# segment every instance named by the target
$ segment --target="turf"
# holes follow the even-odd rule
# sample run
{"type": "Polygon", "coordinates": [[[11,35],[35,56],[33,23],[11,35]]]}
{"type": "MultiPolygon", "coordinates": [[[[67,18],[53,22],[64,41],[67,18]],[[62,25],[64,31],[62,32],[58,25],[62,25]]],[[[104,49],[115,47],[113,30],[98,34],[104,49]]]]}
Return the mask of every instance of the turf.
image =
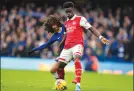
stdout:
{"type": "MultiPolygon", "coordinates": [[[[52,75],[48,72],[35,71],[13,70],[1,70],[1,91],[56,91],[51,89],[52,88],[55,81],[52,75]]],[[[133,91],[133,78],[132,76],[120,75],[106,75],[94,73],[85,73],[87,72],[83,73],[81,87],[82,91],[133,91]]],[[[75,85],[71,83],[74,77],[74,73],[68,73],[70,72],[66,73],[66,77],[65,77],[68,84],[68,90],[66,91],[75,91],[75,85]]]]}

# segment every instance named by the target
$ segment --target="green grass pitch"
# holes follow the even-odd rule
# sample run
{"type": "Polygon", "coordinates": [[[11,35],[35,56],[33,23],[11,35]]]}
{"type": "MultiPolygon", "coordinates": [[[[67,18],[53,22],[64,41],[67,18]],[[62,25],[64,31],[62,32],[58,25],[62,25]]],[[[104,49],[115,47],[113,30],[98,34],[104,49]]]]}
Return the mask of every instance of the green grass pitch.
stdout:
{"type": "MultiPolygon", "coordinates": [[[[53,77],[49,72],[37,71],[33,71],[15,70],[1,70],[1,91],[56,91],[51,89],[52,88],[55,81],[53,77]]],[[[133,91],[133,78],[132,76],[120,75],[112,75],[92,73],[93,72],[86,73],[85,71],[82,76],[81,87],[81,91],[133,91]]],[[[65,91],[75,91],[75,85],[72,83],[70,82],[72,81],[74,77],[74,73],[68,72],[67,72],[65,77],[68,84],[68,90],[65,91]]]]}

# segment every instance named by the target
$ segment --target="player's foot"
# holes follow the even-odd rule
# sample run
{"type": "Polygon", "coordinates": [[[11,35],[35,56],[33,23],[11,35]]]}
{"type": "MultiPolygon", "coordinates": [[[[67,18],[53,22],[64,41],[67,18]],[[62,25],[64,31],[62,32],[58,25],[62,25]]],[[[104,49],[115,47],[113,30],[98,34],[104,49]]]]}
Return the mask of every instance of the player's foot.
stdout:
{"type": "Polygon", "coordinates": [[[76,78],[71,82],[75,84],[77,83],[77,82],[76,78]]]}
{"type": "Polygon", "coordinates": [[[54,87],[51,89],[56,90],[56,88],[54,87]]]}
{"type": "Polygon", "coordinates": [[[51,89],[56,90],[56,86],[54,85],[55,86],[51,89]]]}
{"type": "Polygon", "coordinates": [[[76,87],[75,91],[82,91],[80,89],[80,85],[77,85],[76,83],[76,87]]]}

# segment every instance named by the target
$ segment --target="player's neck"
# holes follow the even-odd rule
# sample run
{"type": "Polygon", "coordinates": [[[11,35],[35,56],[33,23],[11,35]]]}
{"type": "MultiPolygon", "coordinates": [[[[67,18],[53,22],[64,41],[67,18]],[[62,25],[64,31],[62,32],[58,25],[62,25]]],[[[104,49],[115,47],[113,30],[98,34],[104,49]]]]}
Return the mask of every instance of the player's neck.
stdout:
{"type": "Polygon", "coordinates": [[[74,13],[71,18],[72,18],[76,15],[74,13]]]}
{"type": "Polygon", "coordinates": [[[59,33],[62,31],[62,27],[61,26],[58,30],[58,34],[59,33]]]}
{"type": "Polygon", "coordinates": [[[69,20],[74,18],[76,15],[77,14],[73,14],[72,17],[68,17],[69,20]]]}

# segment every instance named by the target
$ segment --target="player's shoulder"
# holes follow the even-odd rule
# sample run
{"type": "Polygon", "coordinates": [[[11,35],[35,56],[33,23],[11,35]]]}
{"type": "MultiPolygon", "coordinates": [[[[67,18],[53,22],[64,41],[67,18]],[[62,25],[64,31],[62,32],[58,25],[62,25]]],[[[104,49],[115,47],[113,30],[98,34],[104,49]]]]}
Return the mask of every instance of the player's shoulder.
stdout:
{"type": "Polygon", "coordinates": [[[87,19],[83,16],[78,15],[75,17],[82,19],[80,20],[84,20],[87,19]]]}
{"type": "Polygon", "coordinates": [[[81,18],[85,18],[85,17],[80,15],[76,15],[76,17],[81,18]]]}

